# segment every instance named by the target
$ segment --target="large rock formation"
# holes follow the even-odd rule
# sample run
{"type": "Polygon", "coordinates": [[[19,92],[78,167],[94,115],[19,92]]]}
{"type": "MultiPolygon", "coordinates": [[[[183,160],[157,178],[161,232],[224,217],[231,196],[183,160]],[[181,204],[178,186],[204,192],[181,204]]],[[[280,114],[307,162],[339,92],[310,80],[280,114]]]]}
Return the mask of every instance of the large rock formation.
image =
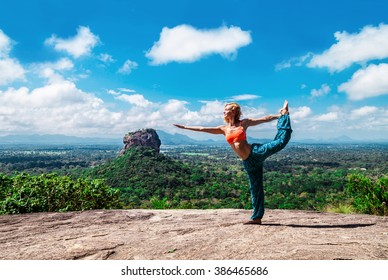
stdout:
{"type": "Polygon", "coordinates": [[[151,210],[134,209],[130,210],[101,210],[59,213],[37,213],[17,215],[0,215],[0,260],[55,260],[84,259],[99,260],[103,259],[116,260],[278,260],[331,260],[335,259],[378,260],[388,260],[388,221],[387,217],[354,214],[350,215],[293,210],[267,210],[261,226],[243,224],[251,214],[251,210],[229,209],[205,210],[151,210]]]}
{"type": "Polygon", "coordinates": [[[142,146],[143,147],[149,147],[154,149],[158,152],[160,152],[160,148],[161,142],[159,137],[155,130],[150,128],[146,128],[148,129],[143,129],[132,132],[128,132],[124,137],[123,140],[124,146],[121,151],[122,152],[119,153],[124,154],[127,149],[134,147],[142,146]]]}

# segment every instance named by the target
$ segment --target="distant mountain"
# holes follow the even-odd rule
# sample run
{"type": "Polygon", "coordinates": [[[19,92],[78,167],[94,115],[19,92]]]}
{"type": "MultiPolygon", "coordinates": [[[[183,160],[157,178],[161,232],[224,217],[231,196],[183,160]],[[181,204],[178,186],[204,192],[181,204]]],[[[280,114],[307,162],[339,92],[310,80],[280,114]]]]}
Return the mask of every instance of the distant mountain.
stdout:
{"type": "Polygon", "coordinates": [[[341,136],[333,138],[321,139],[295,139],[291,142],[310,144],[359,144],[380,143],[388,143],[388,139],[381,139],[357,140],[345,135],[341,135],[341,136]]]}
{"type": "MultiPolygon", "coordinates": [[[[123,145],[123,137],[116,138],[82,137],[70,136],[54,134],[32,134],[30,135],[9,135],[0,137],[0,145],[26,145],[30,144],[35,145],[86,145],[123,145]]],[[[171,134],[161,130],[157,130],[157,133],[161,141],[162,145],[228,145],[224,139],[217,138],[217,140],[207,139],[209,140],[197,140],[182,134],[171,134]]],[[[348,143],[387,143],[387,140],[371,140],[367,141],[355,140],[345,135],[336,138],[326,139],[292,139],[292,142],[296,143],[317,144],[328,143],[332,144],[339,143],[337,144],[348,143]]],[[[260,139],[248,137],[248,143],[267,143],[273,139],[260,139]]]]}
{"type": "MultiPolygon", "coordinates": [[[[13,145],[81,145],[108,144],[112,144],[123,145],[123,138],[105,138],[83,137],[70,136],[55,134],[30,134],[28,135],[12,135],[4,136],[0,137],[0,145],[6,145],[4,144],[13,145]]],[[[172,134],[159,130],[158,129],[157,133],[163,145],[214,145],[223,144],[223,142],[210,140],[206,140],[202,141],[193,139],[185,135],[181,134],[172,134]]]]}
{"type": "Polygon", "coordinates": [[[110,138],[81,137],[61,135],[55,134],[56,135],[48,134],[41,135],[39,134],[34,134],[30,135],[12,135],[4,136],[0,137],[0,144],[7,144],[22,145],[26,144],[41,145],[61,145],[65,144],[70,145],[81,145],[91,144],[89,145],[98,144],[115,144],[119,145],[122,143],[122,139],[110,138]]]}
{"type": "Polygon", "coordinates": [[[159,130],[157,130],[157,134],[158,134],[161,141],[162,145],[219,145],[224,143],[220,141],[208,140],[198,140],[194,139],[182,134],[172,134],[159,130]]]}
{"type": "Polygon", "coordinates": [[[357,141],[345,135],[344,135],[333,138],[321,139],[307,139],[297,140],[297,142],[308,143],[348,143],[357,142],[357,141]]]}
{"type": "MultiPolygon", "coordinates": [[[[55,134],[31,134],[27,135],[12,135],[4,136],[0,137],[0,145],[89,145],[102,144],[115,145],[113,144],[122,145],[123,143],[123,138],[105,138],[83,137],[70,136],[55,134]]],[[[182,134],[172,134],[159,130],[158,129],[157,133],[163,145],[217,145],[226,144],[222,141],[206,140],[198,140],[194,139],[182,134]]]]}
{"type": "Polygon", "coordinates": [[[345,135],[341,135],[341,136],[331,139],[331,140],[341,142],[355,142],[355,140],[345,135]]]}
{"type": "MultiPolygon", "coordinates": [[[[223,140],[214,140],[210,139],[206,140],[198,140],[194,139],[182,134],[172,134],[162,131],[158,130],[157,132],[161,140],[162,144],[167,145],[227,145],[227,144],[226,140],[222,139],[223,140]]],[[[265,143],[270,141],[273,139],[260,139],[248,137],[249,144],[250,143],[265,143]]]]}

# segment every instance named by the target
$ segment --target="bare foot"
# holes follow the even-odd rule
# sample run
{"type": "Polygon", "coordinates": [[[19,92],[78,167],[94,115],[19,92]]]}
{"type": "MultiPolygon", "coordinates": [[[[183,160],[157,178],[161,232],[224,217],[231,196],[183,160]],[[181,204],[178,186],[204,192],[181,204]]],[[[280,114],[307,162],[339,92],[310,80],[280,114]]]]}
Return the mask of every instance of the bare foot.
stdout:
{"type": "Polygon", "coordinates": [[[258,219],[254,219],[244,223],[246,225],[254,224],[258,224],[258,225],[262,224],[262,222],[260,218],[258,219]]]}
{"type": "Polygon", "coordinates": [[[284,115],[289,113],[288,108],[288,101],[286,100],[285,99],[283,107],[281,108],[279,112],[280,112],[281,115],[284,115]]]}

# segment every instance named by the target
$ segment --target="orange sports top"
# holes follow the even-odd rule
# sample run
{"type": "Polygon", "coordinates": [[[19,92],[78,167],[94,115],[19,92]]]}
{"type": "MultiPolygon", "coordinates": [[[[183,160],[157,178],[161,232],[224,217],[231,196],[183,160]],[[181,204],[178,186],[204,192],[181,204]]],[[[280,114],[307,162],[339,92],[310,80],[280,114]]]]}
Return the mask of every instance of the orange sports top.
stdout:
{"type": "Polygon", "coordinates": [[[226,135],[226,141],[230,144],[234,143],[234,142],[246,140],[246,132],[244,131],[242,126],[239,126],[235,132],[231,133],[226,135]]]}

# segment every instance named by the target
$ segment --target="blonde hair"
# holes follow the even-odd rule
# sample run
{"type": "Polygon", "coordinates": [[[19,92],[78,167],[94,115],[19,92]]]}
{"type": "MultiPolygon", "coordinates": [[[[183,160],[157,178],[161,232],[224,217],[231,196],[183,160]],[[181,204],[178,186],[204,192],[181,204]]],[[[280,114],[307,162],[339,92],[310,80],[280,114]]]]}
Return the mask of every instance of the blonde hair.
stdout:
{"type": "MultiPolygon", "coordinates": [[[[242,114],[240,105],[238,103],[232,102],[233,103],[228,103],[223,107],[225,108],[227,106],[231,106],[231,108],[234,112],[235,110],[235,120],[234,120],[235,122],[239,121],[242,114]]],[[[228,119],[224,118],[224,121],[227,122],[227,120],[228,119]]]]}

